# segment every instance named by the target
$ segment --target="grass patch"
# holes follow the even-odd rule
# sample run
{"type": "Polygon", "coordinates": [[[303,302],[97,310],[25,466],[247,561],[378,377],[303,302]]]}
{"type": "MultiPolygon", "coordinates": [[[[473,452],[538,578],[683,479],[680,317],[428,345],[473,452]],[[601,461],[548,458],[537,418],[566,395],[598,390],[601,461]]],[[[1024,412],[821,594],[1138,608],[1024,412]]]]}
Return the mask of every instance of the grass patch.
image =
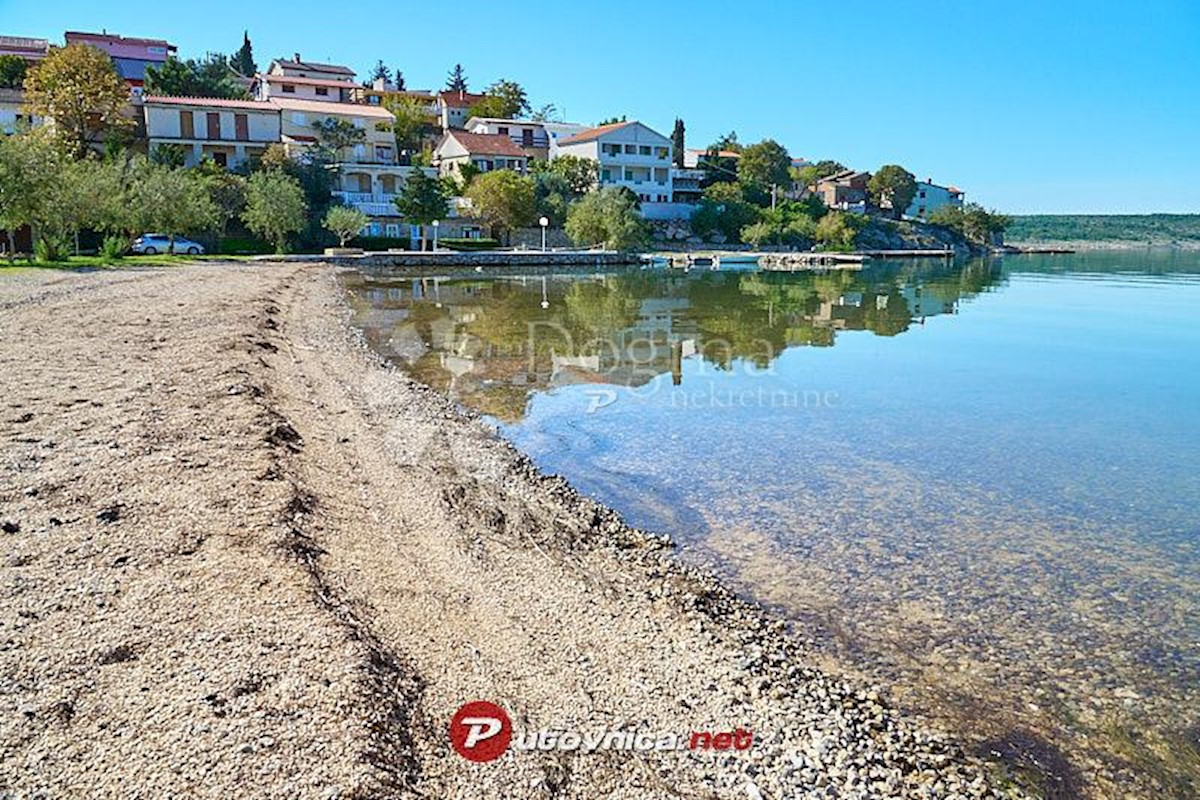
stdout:
{"type": "Polygon", "coordinates": [[[49,261],[27,260],[20,258],[11,261],[0,259],[0,269],[20,269],[24,268],[72,270],[77,269],[120,269],[144,267],[167,267],[202,261],[247,261],[256,257],[252,255],[175,255],[160,254],[156,255],[128,255],[118,259],[97,255],[72,256],[63,261],[49,261]]]}

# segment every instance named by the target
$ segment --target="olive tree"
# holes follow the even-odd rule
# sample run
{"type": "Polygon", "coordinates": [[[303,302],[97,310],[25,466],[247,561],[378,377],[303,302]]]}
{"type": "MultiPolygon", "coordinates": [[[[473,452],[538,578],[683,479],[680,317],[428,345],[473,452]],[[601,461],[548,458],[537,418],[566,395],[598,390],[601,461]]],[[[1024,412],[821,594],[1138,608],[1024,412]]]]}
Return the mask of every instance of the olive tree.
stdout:
{"type": "Polygon", "coordinates": [[[340,247],[345,247],[348,241],[360,232],[369,222],[368,216],[360,210],[345,206],[333,206],[327,212],[323,221],[324,227],[337,237],[340,247]]]}
{"type": "Polygon", "coordinates": [[[254,173],[247,181],[247,204],[241,218],[249,230],[273,243],[277,253],[284,253],[288,235],[301,231],[306,226],[308,209],[301,186],[296,179],[279,170],[265,170],[254,173]]]}

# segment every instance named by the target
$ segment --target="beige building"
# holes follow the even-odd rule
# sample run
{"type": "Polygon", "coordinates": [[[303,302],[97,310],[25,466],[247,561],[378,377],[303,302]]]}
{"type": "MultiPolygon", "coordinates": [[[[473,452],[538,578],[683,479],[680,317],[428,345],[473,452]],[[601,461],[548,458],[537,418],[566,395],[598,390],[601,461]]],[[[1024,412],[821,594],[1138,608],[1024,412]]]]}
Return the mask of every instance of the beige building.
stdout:
{"type": "Polygon", "coordinates": [[[508,169],[522,174],[527,171],[528,155],[506,134],[471,133],[458,130],[447,130],[434,152],[434,163],[442,175],[458,176],[463,165],[470,164],[481,172],[508,169]]]}
{"type": "Polygon", "coordinates": [[[30,115],[24,105],[24,91],[17,89],[0,88],[0,133],[9,134],[28,128],[36,127],[44,122],[40,116],[30,115]]]}
{"type": "Polygon", "coordinates": [[[142,104],[148,148],[151,153],[164,146],[182,147],[186,166],[194,166],[206,157],[223,166],[233,168],[263,153],[269,145],[280,141],[281,131],[280,110],[272,104],[262,102],[189,97],[146,96],[142,104]]]}

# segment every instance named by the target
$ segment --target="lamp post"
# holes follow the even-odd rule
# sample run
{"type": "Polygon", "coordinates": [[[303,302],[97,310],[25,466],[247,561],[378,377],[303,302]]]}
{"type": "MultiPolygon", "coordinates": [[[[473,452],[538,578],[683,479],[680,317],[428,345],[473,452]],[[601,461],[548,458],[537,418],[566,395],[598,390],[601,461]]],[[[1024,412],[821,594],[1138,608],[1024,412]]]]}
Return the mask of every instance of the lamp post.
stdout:
{"type": "Polygon", "coordinates": [[[436,219],[432,221],[433,231],[433,252],[438,252],[438,234],[440,221],[436,219]]]}
{"type": "Polygon", "coordinates": [[[545,216],[541,216],[539,220],[539,224],[541,228],[541,248],[544,253],[547,249],[546,242],[546,233],[549,222],[548,218],[545,216]]]}

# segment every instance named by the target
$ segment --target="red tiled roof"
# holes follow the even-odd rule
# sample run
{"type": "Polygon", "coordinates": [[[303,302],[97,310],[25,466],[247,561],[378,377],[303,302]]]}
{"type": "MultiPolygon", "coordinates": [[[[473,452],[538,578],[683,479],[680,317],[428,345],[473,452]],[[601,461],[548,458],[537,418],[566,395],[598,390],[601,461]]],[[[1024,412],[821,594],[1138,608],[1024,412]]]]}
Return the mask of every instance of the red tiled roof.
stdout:
{"type": "Polygon", "coordinates": [[[527,155],[506,135],[468,133],[456,130],[447,132],[447,137],[452,137],[462,145],[470,154],[495,155],[511,157],[523,157],[527,155]]]}
{"type": "Polygon", "coordinates": [[[445,91],[438,92],[438,98],[448,106],[455,107],[470,107],[487,96],[483,94],[475,94],[467,92],[445,91]]]}
{"type": "Polygon", "coordinates": [[[167,96],[147,95],[144,99],[144,104],[158,104],[204,106],[234,108],[243,108],[272,113],[278,113],[278,108],[267,102],[261,101],[182,96],[167,96]]]}
{"type": "Polygon", "coordinates": [[[594,127],[568,138],[558,142],[559,146],[590,141],[595,139],[607,133],[635,124],[633,121],[626,121],[594,127]]]}

